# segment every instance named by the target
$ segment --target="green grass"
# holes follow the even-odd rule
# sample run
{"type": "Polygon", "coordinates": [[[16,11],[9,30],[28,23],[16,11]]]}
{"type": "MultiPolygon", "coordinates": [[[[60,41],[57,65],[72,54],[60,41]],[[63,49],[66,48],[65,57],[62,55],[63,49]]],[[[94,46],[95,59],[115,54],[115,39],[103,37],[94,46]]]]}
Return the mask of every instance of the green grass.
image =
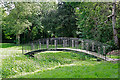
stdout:
{"type": "Polygon", "coordinates": [[[120,55],[108,55],[106,56],[114,59],[120,59],[120,55]]]}
{"type": "Polygon", "coordinates": [[[20,76],[17,78],[117,78],[118,76],[118,69],[117,71],[118,67],[118,64],[114,64],[106,62],[102,62],[98,63],[99,62],[84,61],[79,61],[75,64],[77,64],[76,66],[72,66],[58,67],[52,70],[46,70],[37,72],[37,73],[25,75],[24,76],[20,76]]]}
{"type": "Polygon", "coordinates": [[[12,43],[0,43],[0,46],[3,48],[7,48],[16,46],[16,44],[12,43]]]}
{"type": "Polygon", "coordinates": [[[89,59],[90,58],[86,55],[87,56],[82,56],[84,55],[68,52],[59,52],[55,53],[43,53],[37,54],[36,53],[35,58],[31,58],[29,57],[18,53],[8,57],[9,58],[5,58],[1,61],[3,61],[2,66],[2,76],[5,78],[13,75],[22,73],[23,71],[23,73],[26,72],[31,72],[39,69],[43,69],[53,67],[59,65],[70,64],[76,61],[85,60],[89,59]]]}
{"type": "MultiPolygon", "coordinates": [[[[4,78],[10,78],[8,77],[15,78],[50,78],[48,77],[55,78],[91,78],[117,78],[118,76],[118,63],[114,63],[102,61],[100,62],[99,62],[95,60],[97,59],[92,56],[86,55],[83,53],[78,54],[73,52],[46,52],[37,54],[36,53],[34,58],[33,58],[23,55],[21,49],[23,48],[20,46],[15,46],[7,47],[5,44],[6,48],[0,48],[1,51],[2,49],[2,52],[0,52],[3,56],[1,57],[2,59],[2,66],[0,64],[0,67],[2,67],[2,76],[4,78]],[[48,68],[53,68],[55,69],[48,70],[48,68]],[[75,64],[73,66],[69,66],[71,64],[75,64]],[[55,66],[59,66],[58,67],[54,68],[55,66]],[[27,73],[27,75],[23,75],[26,73],[27,73]],[[34,72],[34,74],[32,73],[30,72],[34,72]],[[64,66],[67,65],[69,65],[68,66],[64,66]]],[[[10,43],[5,43],[8,44],[10,43]]]]}

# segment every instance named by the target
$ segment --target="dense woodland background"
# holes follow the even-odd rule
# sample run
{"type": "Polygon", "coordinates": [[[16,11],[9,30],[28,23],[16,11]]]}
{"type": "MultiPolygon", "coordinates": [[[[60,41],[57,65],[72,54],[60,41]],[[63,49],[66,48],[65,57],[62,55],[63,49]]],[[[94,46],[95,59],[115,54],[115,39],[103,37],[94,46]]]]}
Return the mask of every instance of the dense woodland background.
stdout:
{"type": "Polygon", "coordinates": [[[23,43],[42,38],[59,37],[76,37],[86,39],[94,40],[99,41],[103,43],[108,44],[114,47],[114,49],[118,49],[120,45],[120,2],[113,3],[99,2],[61,2],[57,3],[53,2],[42,2],[38,3],[32,2],[12,2],[14,3],[8,2],[6,2],[0,5],[3,5],[0,7],[1,13],[0,11],[0,16],[2,16],[2,24],[1,22],[2,28],[2,41],[5,42],[23,43]]]}

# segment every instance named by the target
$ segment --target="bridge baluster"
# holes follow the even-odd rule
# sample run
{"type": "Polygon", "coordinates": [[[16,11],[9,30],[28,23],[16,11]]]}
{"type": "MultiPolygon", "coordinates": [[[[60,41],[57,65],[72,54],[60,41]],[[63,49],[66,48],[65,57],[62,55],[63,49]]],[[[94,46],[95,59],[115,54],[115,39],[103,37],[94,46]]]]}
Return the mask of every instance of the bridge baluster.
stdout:
{"type": "Polygon", "coordinates": [[[50,40],[46,39],[47,46],[47,50],[49,47],[49,41],[50,40]]]}
{"type": "Polygon", "coordinates": [[[84,48],[84,41],[82,39],[81,44],[83,50],[84,48]]]}
{"type": "Polygon", "coordinates": [[[42,40],[43,46],[44,49],[44,39],[42,40]]]}
{"type": "Polygon", "coordinates": [[[71,47],[71,43],[72,45],[70,38],[69,39],[69,47],[71,47]]]}
{"type": "Polygon", "coordinates": [[[75,43],[75,47],[78,48],[78,41],[76,39],[75,43]]]}
{"type": "Polygon", "coordinates": [[[74,40],[72,40],[72,48],[74,48],[74,40]]]}
{"type": "Polygon", "coordinates": [[[103,46],[103,55],[105,55],[105,61],[106,59],[106,46],[103,46]]]}
{"type": "Polygon", "coordinates": [[[56,50],[57,48],[57,40],[54,40],[55,48],[56,50]]]}
{"type": "Polygon", "coordinates": [[[34,44],[32,42],[31,44],[31,48],[33,51],[34,48],[34,44]]]}
{"type": "Polygon", "coordinates": [[[65,40],[65,47],[67,47],[67,40],[65,40]]]}
{"type": "Polygon", "coordinates": [[[94,45],[95,43],[93,41],[92,46],[92,51],[96,51],[94,49],[94,45]]]}
{"type": "Polygon", "coordinates": [[[63,40],[63,47],[65,47],[65,40],[63,40]]]}
{"type": "Polygon", "coordinates": [[[88,51],[89,46],[87,42],[86,45],[86,50],[88,51]]]}
{"type": "Polygon", "coordinates": [[[62,44],[60,43],[60,39],[58,39],[59,41],[58,45],[62,44]]]}
{"type": "Polygon", "coordinates": [[[41,41],[39,41],[39,49],[41,49],[41,41]]]}
{"type": "Polygon", "coordinates": [[[100,54],[100,47],[98,47],[98,54],[100,54]]]}
{"type": "Polygon", "coordinates": [[[50,42],[52,48],[52,39],[50,39],[50,42]]]}
{"type": "Polygon", "coordinates": [[[105,52],[106,48],[107,47],[103,46],[103,53],[105,56],[106,52],[106,50],[105,52]]]}

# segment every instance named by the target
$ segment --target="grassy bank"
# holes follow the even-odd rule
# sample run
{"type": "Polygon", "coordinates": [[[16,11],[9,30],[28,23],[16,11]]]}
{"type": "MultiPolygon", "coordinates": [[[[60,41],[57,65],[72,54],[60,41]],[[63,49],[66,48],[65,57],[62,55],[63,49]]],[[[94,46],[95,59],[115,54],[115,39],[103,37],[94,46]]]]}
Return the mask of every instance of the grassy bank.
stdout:
{"type": "Polygon", "coordinates": [[[46,70],[37,72],[33,74],[21,75],[17,77],[21,78],[117,78],[118,76],[118,72],[117,68],[118,70],[118,65],[116,64],[105,62],[100,62],[84,61],[79,61],[75,63],[73,63],[77,65],[67,66],[61,67],[61,66],[54,69],[46,70]]]}
{"type": "Polygon", "coordinates": [[[0,53],[2,56],[2,77],[5,78],[25,78],[59,78],[57,77],[62,78],[117,78],[118,76],[118,63],[108,62],[102,61],[98,62],[93,56],[86,55],[83,53],[79,53],[79,54],[72,52],[48,52],[40,53],[36,54],[34,58],[32,58],[28,56],[23,55],[21,50],[22,48],[21,46],[17,46],[13,44],[9,44],[12,46],[8,47],[6,45],[10,43],[5,43],[4,45],[0,50],[2,50],[2,52],[0,53]]]}

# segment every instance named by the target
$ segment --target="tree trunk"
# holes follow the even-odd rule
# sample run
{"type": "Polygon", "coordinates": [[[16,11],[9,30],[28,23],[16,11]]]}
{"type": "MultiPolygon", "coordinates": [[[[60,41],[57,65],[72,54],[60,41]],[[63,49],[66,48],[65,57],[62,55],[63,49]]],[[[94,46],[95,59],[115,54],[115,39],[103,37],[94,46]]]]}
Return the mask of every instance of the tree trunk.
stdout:
{"type": "Polygon", "coordinates": [[[19,46],[20,42],[20,34],[16,34],[16,44],[18,44],[19,46]]]}
{"type": "Polygon", "coordinates": [[[114,41],[117,46],[119,46],[119,44],[117,34],[117,30],[115,29],[116,21],[116,3],[114,1],[112,11],[112,21],[113,31],[113,35],[114,41]]]}

